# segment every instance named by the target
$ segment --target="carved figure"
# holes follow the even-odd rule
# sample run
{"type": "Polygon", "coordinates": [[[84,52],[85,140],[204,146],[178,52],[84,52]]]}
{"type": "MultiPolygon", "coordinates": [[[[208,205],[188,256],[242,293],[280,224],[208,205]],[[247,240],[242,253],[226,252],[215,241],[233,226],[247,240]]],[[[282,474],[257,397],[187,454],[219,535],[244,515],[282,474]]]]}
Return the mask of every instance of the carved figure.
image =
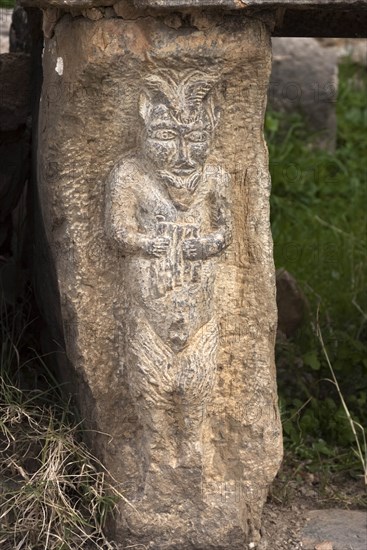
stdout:
{"type": "Polygon", "coordinates": [[[214,98],[214,79],[197,71],[188,71],[178,79],[176,74],[167,70],[148,78],[139,100],[139,110],[143,125],[138,148],[120,159],[108,178],[106,205],[106,231],[126,257],[126,284],[130,301],[126,326],[126,366],[129,386],[143,427],[148,469],[155,462],[168,463],[172,466],[200,461],[201,447],[201,428],[205,415],[205,405],[210,397],[215,380],[218,330],[213,300],[215,274],[218,257],[231,241],[231,220],[228,199],[229,175],[219,166],[206,164],[219,115],[214,98]]]}

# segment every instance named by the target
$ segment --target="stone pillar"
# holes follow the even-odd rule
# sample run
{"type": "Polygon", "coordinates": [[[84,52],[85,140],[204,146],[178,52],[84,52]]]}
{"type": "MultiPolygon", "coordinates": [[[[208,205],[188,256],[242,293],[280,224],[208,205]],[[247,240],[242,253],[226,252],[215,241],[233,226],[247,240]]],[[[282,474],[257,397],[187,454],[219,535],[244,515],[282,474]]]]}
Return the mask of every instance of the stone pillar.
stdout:
{"type": "Polygon", "coordinates": [[[83,417],[98,431],[91,443],[132,505],[121,503],[113,537],[125,547],[136,544],[158,550],[216,549],[237,550],[260,540],[261,511],[270,484],[279,468],[282,452],[273,352],[276,326],[275,282],[269,216],[270,185],[267,149],[262,134],[271,61],[270,34],[265,22],[236,13],[190,11],[160,12],[128,10],[129,5],[120,3],[113,8],[46,12],[45,27],[47,31],[43,58],[44,78],[40,110],[38,172],[43,221],[57,275],[67,359],[72,365],[76,394],[83,417]]]}

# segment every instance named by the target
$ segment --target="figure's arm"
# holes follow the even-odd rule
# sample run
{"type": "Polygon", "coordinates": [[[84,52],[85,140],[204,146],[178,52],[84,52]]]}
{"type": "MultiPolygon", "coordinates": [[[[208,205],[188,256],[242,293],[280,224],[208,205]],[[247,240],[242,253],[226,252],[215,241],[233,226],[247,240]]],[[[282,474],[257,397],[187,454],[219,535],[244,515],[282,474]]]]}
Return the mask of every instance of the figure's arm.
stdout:
{"type": "Polygon", "coordinates": [[[229,177],[228,173],[223,175],[226,181],[222,181],[213,194],[212,221],[212,226],[214,231],[207,236],[208,241],[209,255],[214,255],[219,253],[223,250],[230,244],[232,237],[232,233],[231,212],[227,195],[228,191],[229,177]]]}
{"type": "Polygon", "coordinates": [[[166,253],[169,245],[169,239],[164,237],[156,239],[152,239],[148,236],[140,231],[136,216],[139,207],[137,185],[136,174],[130,174],[128,169],[118,165],[112,171],[107,179],[106,198],[105,225],[106,233],[110,240],[114,241],[125,254],[130,254],[143,253],[150,255],[159,256],[166,253]]]}
{"type": "Polygon", "coordinates": [[[135,214],[137,200],[132,185],[133,185],[132,178],[119,163],[112,171],[107,179],[106,192],[105,227],[107,236],[119,246],[124,253],[132,254],[143,250],[145,246],[146,237],[138,231],[138,226],[135,214]]]}

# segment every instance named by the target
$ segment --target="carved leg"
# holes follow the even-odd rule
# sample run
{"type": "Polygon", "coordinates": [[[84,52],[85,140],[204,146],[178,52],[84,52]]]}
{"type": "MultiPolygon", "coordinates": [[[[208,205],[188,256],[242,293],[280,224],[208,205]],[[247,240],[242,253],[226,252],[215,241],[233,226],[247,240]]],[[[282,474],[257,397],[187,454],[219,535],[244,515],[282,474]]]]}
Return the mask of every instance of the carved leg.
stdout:
{"type": "Polygon", "coordinates": [[[177,447],[175,435],[175,414],[172,396],[174,389],[174,365],[175,355],[169,347],[162,342],[146,319],[142,311],[136,305],[133,309],[135,313],[135,318],[131,320],[131,328],[128,340],[126,344],[126,364],[128,385],[138,419],[143,429],[143,435],[141,443],[142,452],[145,457],[145,471],[152,470],[158,471],[163,467],[175,467],[177,463],[177,447]]]}
{"type": "Polygon", "coordinates": [[[196,465],[202,467],[203,451],[203,432],[207,417],[207,404],[213,396],[217,373],[218,329],[216,318],[213,318],[194,335],[189,344],[176,358],[176,363],[175,367],[177,374],[175,385],[176,390],[174,395],[179,423],[179,428],[177,436],[179,448],[178,455],[178,462],[180,466],[188,467],[196,465]]]}

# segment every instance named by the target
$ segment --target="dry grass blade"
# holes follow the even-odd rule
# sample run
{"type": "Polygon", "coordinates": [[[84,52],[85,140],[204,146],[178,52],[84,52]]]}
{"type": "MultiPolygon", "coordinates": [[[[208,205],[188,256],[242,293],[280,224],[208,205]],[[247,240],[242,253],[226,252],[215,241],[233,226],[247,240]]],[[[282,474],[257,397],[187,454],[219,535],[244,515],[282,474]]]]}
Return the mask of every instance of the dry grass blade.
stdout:
{"type": "Polygon", "coordinates": [[[318,338],[329,369],[333,380],[330,380],[335,386],[341,401],[345,413],[354,437],[356,445],[355,453],[360,460],[363,470],[364,483],[367,485],[367,442],[364,428],[358,422],[354,421],[351,415],[342,393],[327,351],[323,338],[319,322],[319,308],[317,314],[316,333],[318,338]],[[363,445],[361,443],[356,428],[359,428],[362,435],[363,445]]]}
{"type": "Polygon", "coordinates": [[[106,518],[113,510],[118,500],[125,498],[119,492],[103,466],[91,454],[81,441],[77,426],[70,425],[65,419],[65,414],[60,415],[60,408],[37,405],[32,394],[32,401],[27,401],[25,394],[20,395],[16,388],[11,393],[5,379],[0,381],[0,387],[6,389],[0,397],[2,404],[0,408],[0,501],[1,547],[7,550],[71,550],[87,548],[112,548],[103,531],[106,518]]]}
{"type": "Polygon", "coordinates": [[[113,513],[118,501],[127,499],[118,491],[119,485],[82,442],[80,423],[76,423],[69,404],[63,401],[60,390],[54,377],[42,360],[41,356],[31,347],[19,348],[28,322],[21,311],[14,311],[2,303],[0,294],[0,545],[2,550],[110,550],[115,547],[107,540],[104,530],[107,517],[113,513]],[[21,390],[22,370],[28,372],[36,371],[42,380],[41,389],[21,390]]]}

